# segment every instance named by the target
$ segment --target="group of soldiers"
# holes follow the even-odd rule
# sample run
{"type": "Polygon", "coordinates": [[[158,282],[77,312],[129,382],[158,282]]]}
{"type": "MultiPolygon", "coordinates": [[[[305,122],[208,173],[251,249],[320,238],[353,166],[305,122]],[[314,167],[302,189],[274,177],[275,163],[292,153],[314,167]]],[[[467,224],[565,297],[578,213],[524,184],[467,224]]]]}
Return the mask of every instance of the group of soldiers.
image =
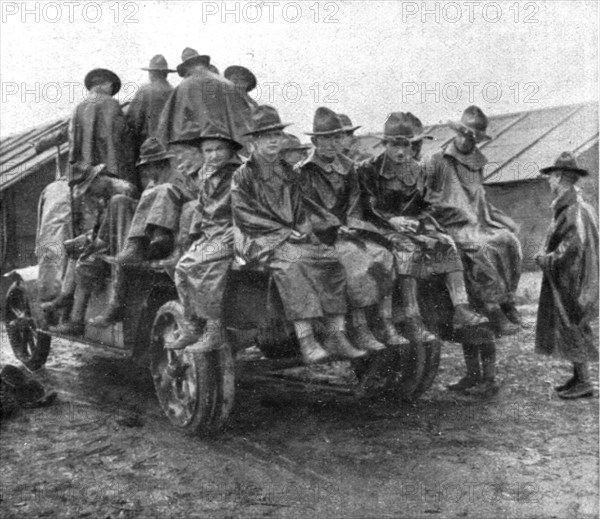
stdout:
{"type": "MultiPolygon", "coordinates": [[[[365,156],[356,148],[355,127],[347,116],[319,106],[314,115],[310,146],[301,144],[297,137],[283,132],[287,125],[271,105],[259,105],[248,95],[258,83],[252,71],[240,66],[228,67],[221,76],[208,57],[186,47],[176,71],[184,79],[173,89],[166,79],[171,70],[162,55],[153,57],[148,67],[150,83],[141,87],[124,115],[114,95],[120,90],[120,79],[108,69],[93,69],[84,80],[90,94],[76,109],[69,126],[70,157],[69,184],[72,190],[75,238],[65,244],[72,255],[59,298],[45,304],[48,311],[73,303],[69,317],[51,331],[74,335],[84,333],[86,305],[95,285],[113,263],[113,291],[109,307],[89,324],[103,328],[124,319],[130,285],[129,269],[143,262],[176,256],[175,282],[186,316],[179,338],[167,347],[179,350],[191,345],[206,352],[218,348],[224,343],[223,295],[233,261],[246,268],[267,270],[277,288],[286,318],[293,326],[304,362],[310,365],[334,358],[355,359],[390,346],[402,347],[405,338],[420,345],[437,339],[424,325],[417,296],[419,280],[442,276],[453,306],[452,328],[457,332],[491,326],[498,336],[517,333],[521,320],[514,301],[523,261],[514,221],[487,202],[481,175],[487,160],[476,145],[487,139],[488,119],[476,105],[467,108],[458,122],[451,123],[455,135],[452,142],[428,160],[421,159],[421,146],[427,135],[420,120],[411,113],[393,112],[383,122],[382,153],[376,157],[365,156]],[[367,319],[367,309],[374,309],[376,319],[367,319]]],[[[493,341],[479,346],[463,345],[467,374],[449,389],[472,394],[489,395],[499,390],[495,378],[496,351],[493,341]]]]}

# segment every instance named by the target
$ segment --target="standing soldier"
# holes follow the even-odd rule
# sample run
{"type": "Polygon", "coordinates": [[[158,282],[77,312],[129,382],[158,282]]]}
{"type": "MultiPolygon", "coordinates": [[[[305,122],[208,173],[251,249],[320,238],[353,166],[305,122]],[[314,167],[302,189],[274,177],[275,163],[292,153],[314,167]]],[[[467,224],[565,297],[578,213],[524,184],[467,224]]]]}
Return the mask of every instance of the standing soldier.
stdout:
{"type": "Polygon", "coordinates": [[[110,175],[128,181],[137,186],[138,182],[135,175],[134,160],[130,133],[125,118],[118,101],[112,97],[118,93],[121,87],[121,82],[118,76],[110,70],[100,68],[90,71],[86,76],[84,82],[90,94],[85,100],[76,107],[69,128],[70,138],[69,161],[71,165],[77,164],[83,169],[101,164],[105,165],[106,172],[110,175]]]}
{"type": "Polygon", "coordinates": [[[280,158],[284,126],[276,110],[268,105],[258,106],[253,114],[252,145],[255,150],[249,159],[234,175],[232,185],[232,199],[234,223],[240,234],[236,244],[236,253],[247,262],[267,268],[275,283],[282,301],[286,318],[293,323],[305,363],[313,363],[325,360],[329,353],[347,358],[361,357],[366,353],[353,347],[345,336],[346,280],[343,267],[336,258],[335,250],[319,241],[309,221],[297,177],[291,167],[280,158]],[[328,332],[322,344],[317,343],[313,331],[314,320],[323,320],[328,332]]]}
{"type": "Polygon", "coordinates": [[[514,300],[521,272],[522,254],[519,241],[515,234],[517,227],[514,221],[487,201],[483,181],[483,171],[488,159],[477,149],[477,143],[491,138],[486,134],[488,119],[477,106],[470,106],[465,110],[459,123],[450,123],[456,134],[452,142],[442,151],[433,156],[426,164],[429,182],[428,200],[432,205],[432,214],[453,238],[460,250],[466,268],[465,275],[469,296],[488,318],[500,336],[517,333],[520,319],[514,300]]]}
{"type": "Polygon", "coordinates": [[[547,176],[553,198],[552,207],[554,214],[552,225],[547,236],[545,252],[535,259],[543,271],[543,280],[538,309],[535,349],[537,353],[558,357],[573,362],[573,376],[565,383],[555,388],[560,398],[571,399],[593,396],[593,389],[588,370],[588,362],[598,360],[597,338],[595,338],[590,324],[598,315],[598,231],[593,208],[584,202],[576,185],[579,179],[589,174],[587,170],[579,168],[572,154],[565,152],[560,155],[553,166],[544,168],[540,172],[547,176]]]}
{"type": "Polygon", "coordinates": [[[358,144],[358,139],[354,136],[354,132],[362,126],[353,126],[350,118],[345,114],[338,114],[338,116],[341,121],[343,128],[343,132],[341,133],[340,148],[341,153],[348,157],[357,164],[372,157],[371,156],[360,151],[358,144]]]}
{"type": "Polygon", "coordinates": [[[319,107],[314,116],[313,131],[310,135],[315,148],[307,160],[297,167],[299,181],[304,194],[321,208],[337,217],[342,225],[334,242],[339,259],[345,269],[348,282],[348,301],[350,309],[352,330],[349,336],[353,345],[359,349],[370,351],[382,350],[385,346],[374,337],[367,323],[365,309],[377,305],[379,309],[379,328],[376,335],[385,344],[398,345],[402,342],[392,323],[392,291],[394,283],[394,257],[385,247],[361,236],[357,229],[364,229],[366,225],[362,218],[360,189],[358,176],[353,163],[350,159],[338,152],[343,129],[340,119],[336,113],[324,107],[319,107]]]}
{"type": "Polygon", "coordinates": [[[366,218],[377,227],[390,243],[396,257],[399,302],[396,306],[394,321],[401,325],[404,335],[412,341],[428,342],[436,337],[424,328],[417,299],[417,280],[427,278],[432,275],[443,275],[454,307],[453,326],[455,330],[470,328],[486,323],[486,319],[472,311],[469,306],[463,275],[463,266],[455,244],[428,212],[429,205],[425,200],[425,170],[414,160],[412,145],[426,137],[422,133],[416,133],[420,126],[414,122],[419,120],[410,113],[394,112],[385,121],[383,143],[386,151],[379,156],[362,163],[358,169],[363,190],[366,218]]]}
{"type": "MultiPolygon", "coordinates": [[[[161,112],[173,90],[173,88],[167,80],[167,76],[176,70],[169,69],[166,59],[160,54],[154,56],[150,61],[148,67],[141,69],[147,71],[150,83],[141,86],[131,101],[127,113],[127,121],[132,133],[136,162],[139,155],[140,148],[146,139],[154,135],[157,128],[161,112]]],[[[147,187],[142,184],[142,188],[147,187]]]]}
{"type": "Polygon", "coordinates": [[[232,82],[208,70],[211,56],[199,54],[195,49],[187,48],[182,53],[182,62],[177,67],[177,72],[184,80],[175,88],[164,107],[156,134],[157,138],[176,154],[175,165],[178,172],[188,176],[198,171],[202,164],[202,157],[197,147],[189,142],[197,138],[200,131],[209,123],[226,130],[229,135],[238,142],[244,142],[244,133],[250,129],[250,104],[248,96],[241,96],[232,82]]]}
{"type": "Polygon", "coordinates": [[[228,66],[224,73],[224,77],[233,83],[238,88],[241,95],[245,98],[252,109],[256,108],[258,104],[253,98],[249,96],[249,93],[255,89],[257,85],[257,81],[256,77],[248,68],[237,65],[228,66]]]}

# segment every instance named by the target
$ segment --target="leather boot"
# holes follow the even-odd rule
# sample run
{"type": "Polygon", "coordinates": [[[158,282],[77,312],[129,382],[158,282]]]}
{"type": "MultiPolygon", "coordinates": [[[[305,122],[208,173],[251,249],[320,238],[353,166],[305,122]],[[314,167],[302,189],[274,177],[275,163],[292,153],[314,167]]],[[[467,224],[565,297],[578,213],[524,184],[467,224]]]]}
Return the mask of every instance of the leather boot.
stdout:
{"type": "Polygon", "coordinates": [[[157,226],[153,229],[151,238],[147,252],[147,259],[152,260],[162,259],[168,256],[173,249],[174,241],[173,233],[165,228],[157,226]]]}
{"type": "Polygon", "coordinates": [[[578,374],[576,369],[574,366],[573,370],[573,374],[571,378],[566,382],[554,388],[556,392],[560,392],[569,389],[575,385],[579,380],[578,378],[578,374]]]}
{"type": "Polygon", "coordinates": [[[195,343],[199,340],[202,333],[202,330],[199,322],[195,319],[187,319],[186,317],[182,324],[178,338],[171,344],[165,345],[166,348],[171,349],[182,349],[195,343]]]}
{"type": "Polygon", "coordinates": [[[348,359],[354,359],[362,357],[366,355],[367,351],[362,351],[354,347],[348,340],[344,332],[337,330],[327,334],[323,344],[324,349],[331,354],[340,357],[348,359]]]}
{"type": "Polygon", "coordinates": [[[113,283],[113,289],[108,308],[100,315],[88,321],[88,324],[100,328],[105,328],[123,320],[125,316],[126,304],[126,275],[122,268],[118,268],[113,283]]]}
{"type": "Polygon", "coordinates": [[[84,287],[82,283],[77,283],[74,296],[73,309],[72,307],[70,320],[59,325],[50,327],[48,331],[65,335],[78,336],[84,335],[85,327],[84,320],[88,302],[91,293],[89,289],[84,287]]]}
{"type": "Polygon", "coordinates": [[[481,345],[478,348],[481,361],[482,371],[482,381],[472,388],[467,389],[465,392],[471,395],[486,397],[492,396],[498,393],[500,389],[495,380],[496,368],[496,350],[495,345],[493,343],[481,345]]]}
{"type": "Polygon", "coordinates": [[[376,340],[368,325],[363,323],[363,324],[352,326],[351,341],[355,348],[366,351],[380,351],[384,350],[386,346],[380,342],[376,340]]]}
{"type": "Polygon", "coordinates": [[[454,309],[453,322],[452,322],[454,331],[455,330],[474,327],[485,324],[489,322],[487,318],[473,311],[468,304],[459,304],[454,309]]]}
{"type": "Polygon", "coordinates": [[[390,346],[396,346],[401,345],[405,342],[396,330],[395,326],[390,318],[380,318],[380,324],[374,331],[375,336],[384,344],[390,346]]]}
{"type": "Polygon", "coordinates": [[[146,260],[145,242],[144,238],[137,237],[135,238],[128,238],[123,249],[115,258],[115,263],[121,265],[130,265],[140,263],[146,260]]]}
{"type": "Polygon", "coordinates": [[[505,314],[502,310],[499,305],[493,304],[487,304],[484,311],[493,327],[498,337],[516,334],[519,330],[519,326],[509,321],[505,314]]]}
{"type": "Polygon", "coordinates": [[[466,368],[466,375],[461,378],[458,382],[447,386],[448,390],[456,392],[461,392],[474,387],[481,382],[481,372],[479,360],[479,347],[472,345],[463,345],[463,352],[466,368]]]}
{"type": "Polygon", "coordinates": [[[329,359],[329,355],[315,339],[314,335],[310,334],[299,339],[298,340],[303,361],[306,364],[313,364],[325,362],[329,359]]]}
{"type": "Polygon", "coordinates": [[[401,332],[409,341],[423,344],[434,341],[438,338],[435,335],[427,330],[422,320],[421,316],[411,316],[404,319],[400,324],[401,332]]]}
{"type": "Polygon", "coordinates": [[[198,340],[194,341],[192,349],[198,352],[206,352],[220,349],[226,341],[225,329],[222,325],[220,320],[208,320],[205,325],[204,332],[198,340]]]}
{"type": "Polygon", "coordinates": [[[502,310],[510,322],[518,325],[522,325],[522,319],[520,314],[516,307],[514,302],[510,302],[504,303],[500,305],[502,310]]]}

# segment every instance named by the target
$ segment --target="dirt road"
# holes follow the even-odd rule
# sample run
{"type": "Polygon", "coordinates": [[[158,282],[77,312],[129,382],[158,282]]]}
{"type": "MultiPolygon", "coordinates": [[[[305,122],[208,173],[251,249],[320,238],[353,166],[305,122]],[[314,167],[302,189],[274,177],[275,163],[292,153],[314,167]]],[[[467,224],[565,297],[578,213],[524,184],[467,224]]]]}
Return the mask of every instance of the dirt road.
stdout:
{"type": "MultiPolygon", "coordinates": [[[[351,399],[317,393],[307,394],[244,382],[237,390],[236,408],[228,425],[219,436],[206,441],[184,436],[169,424],[158,408],[149,374],[126,359],[116,358],[84,345],[54,340],[51,355],[40,379],[59,391],[59,403],[50,408],[24,411],[1,426],[1,517],[177,518],[190,517],[231,518],[267,517],[296,518],[519,518],[532,517],[589,518],[598,516],[598,397],[564,403],[553,394],[552,387],[570,376],[566,364],[540,358],[533,353],[535,305],[521,307],[527,322],[520,336],[502,339],[499,346],[499,379],[503,385],[501,393],[489,402],[450,394],[444,386],[460,376],[462,367],[460,348],[451,344],[444,349],[440,373],[433,388],[415,404],[361,403],[351,399]]],[[[2,363],[15,362],[6,341],[2,340],[2,363]]]]}

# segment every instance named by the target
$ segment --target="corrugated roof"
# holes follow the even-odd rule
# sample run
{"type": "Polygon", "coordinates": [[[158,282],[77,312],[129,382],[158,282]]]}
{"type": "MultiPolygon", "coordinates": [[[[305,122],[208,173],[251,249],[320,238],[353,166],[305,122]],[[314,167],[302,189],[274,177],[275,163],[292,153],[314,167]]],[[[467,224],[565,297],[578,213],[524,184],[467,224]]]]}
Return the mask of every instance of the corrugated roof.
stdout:
{"type": "MultiPolygon", "coordinates": [[[[0,138],[0,191],[4,190],[25,177],[33,173],[41,166],[55,159],[56,153],[55,145],[37,155],[31,144],[32,141],[37,141],[54,133],[67,126],[70,118],[63,118],[26,131],[22,133],[0,138]]],[[[59,148],[61,157],[68,153],[68,143],[64,142],[59,148]]],[[[126,114],[129,101],[121,104],[126,114]]]]}
{"type": "MultiPolygon", "coordinates": [[[[30,143],[48,135],[68,124],[68,119],[62,119],[27,131],[20,134],[7,137],[0,140],[0,192],[37,170],[43,164],[54,159],[56,152],[54,147],[43,152],[38,155],[30,143]]],[[[64,143],[60,148],[61,155],[68,152],[68,144],[64,143]]]]}
{"type": "MultiPolygon", "coordinates": [[[[553,163],[560,152],[571,151],[577,156],[598,142],[598,104],[594,102],[561,106],[489,117],[488,134],[494,138],[481,144],[480,148],[490,161],[484,173],[486,184],[502,183],[533,179],[539,175],[539,169],[553,163]]],[[[423,146],[423,156],[431,155],[450,142],[455,134],[448,124],[426,127],[426,133],[433,136],[435,140],[425,140],[423,146]]],[[[364,140],[363,148],[370,153],[376,152],[377,135],[367,135],[358,138],[364,140]]]]}

